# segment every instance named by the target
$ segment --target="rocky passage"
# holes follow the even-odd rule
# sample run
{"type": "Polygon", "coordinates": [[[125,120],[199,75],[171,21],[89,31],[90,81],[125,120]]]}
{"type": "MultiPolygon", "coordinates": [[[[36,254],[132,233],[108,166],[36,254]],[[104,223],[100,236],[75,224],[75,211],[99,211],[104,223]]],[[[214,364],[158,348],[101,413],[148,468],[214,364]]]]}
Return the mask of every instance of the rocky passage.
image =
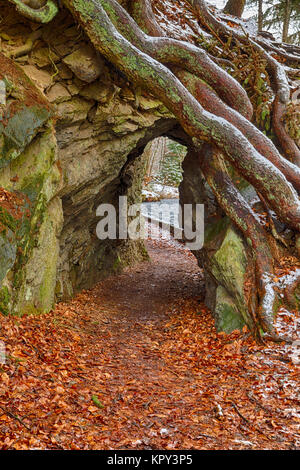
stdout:
{"type": "MultiPolygon", "coordinates": [[[[202,274],[193,255],[181,245],[161,237],[157,240],[147,241],[147,246],[151,259],[97,284],[94,289],[78,294],[71,302],[58,304],[53,312],[42,316],[0,317],[1,339],[6,341],[7,361],[1,368],[0,399],[0,440],[2,449],[252,449],[296,449],[300,447],[299,384],[299,367],[294,362],[291,347],[272,343],[263,347],[256,344],[245,327],[228,335],[216,332],[211,314],[205,307],[198,288],[202,281],[202,274]]],[[[293,316],[283,309],[278,316],[278,326],[281,332],[296,333],[299,312],[293,316]]]]}
{"type": "Polygon", "coordinates": [[[293,82],[300,57],[266,42],[264,49],[255,31],[244,37],[244,22],[231,23],[232,18],[207,7],[203,0],[167,2],[156,1],[132,2],[132,13],[127,0],[85,0],[89,7],[73,0],[60,2],[58,8],[49,0],[45,8],[55,7],[49,16],[37,19],[45,13],[23,5],[21,0],[0,1],[0,90],[3,102],[0,106],[0,287],[0,313],[17,315],[49,312],[57,302],[67,300],[105,278],[148,257],[141,240],[100,239],[96,236],[97,210],[101,204],[112,204],[118,212],[120,196],[127,197],[129,206],[142,202],[142,186],[147,164],[144,148],[158,137],[166,137],[187,148],[179,194],[180,204],[203,204],[205,208],[205,242],[202,250],[195,249],[194,253],[204,270],[207,307],[214,313],[217,329],[228,333],[247,325],[259,342],[264,331],[280,342],[274,331],[273,316],[279,306],[293,305],[299,308],[299,290],[296,282],[286,295],[277,295],[269,282],[281,267],[281,260],[293,256],[293,267],[299,267],[300,238],[299,167],[282,157],[289,155],[295,163],[300,153],[296,143],[300,111],[294,99],[297,90],[293,82]],[[283,156],[277,143],[270,140],[275,134],[282,143],[283,156]],[[267,215],[262,219],[256,216],[256,210],[267,215]],[[110,44],[105,42],[106,37],[115,38],[110,44]]]}
{"type": "Polygon", "coordinates": [[[119,195],[127,196],[129,204],[140,202],[145,160],[142,156],[143,149],[147,143],[174,125],[175,121],[160,102],[149,96],[137,96],[135,88],[97,53],[66,10],[61,11],[54,24],[39,26],[20,16],[8,2],[0,2],[0,15],[3,20],[0,29],[0,80],[5,78],[7,109],[0,109],[0,114],[6,116],[5,131],[0,120],[0,134],[5,136],[0,143],[0,223],[6,228],[8,218],[14,217],[14,210],[9,211],[2,201],[16,199],[21,192],[26,201],[27,216],[0,233],[0,312],[20,313],[50,311],[55,301],[65,300],[83,288],[92,287],[97,281],[131,263],[142,259],[145,253],[141,242],[132,243],[129,239],[116,243],[110,240],[99,240],[95,235],[95,228],[99,220],[95,211],[100,204],[109,202],[117,208],[119,195]]]}

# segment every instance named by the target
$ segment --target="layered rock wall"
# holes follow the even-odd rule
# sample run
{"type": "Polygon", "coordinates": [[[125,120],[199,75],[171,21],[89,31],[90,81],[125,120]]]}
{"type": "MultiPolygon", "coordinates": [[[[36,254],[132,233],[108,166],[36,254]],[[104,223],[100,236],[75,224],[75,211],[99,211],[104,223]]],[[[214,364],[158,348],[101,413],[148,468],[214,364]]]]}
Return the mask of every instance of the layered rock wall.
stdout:
{"type": "Polygon", "coordinates": [[[174,126],[174,121],[161,103],[131,87],[127,81],[95,52],[68,12],[62,11],[51,25],[43,26],[31,23],[16,13],[13,8],[2,2],[0,6],[0,16],[5,19],[1,25],[1,57],[0,77],[6,84],[6,104],[1,106],[2,118],[0,128],[2,149],[0,163],[1,210],[0,217],[2,231],[0,238],[1,265],[0,272],[0,310],[4,313],[19,313],[50,310],[55,300],[67,299],[80,289],[89,287],[104,276],[146,256],[143,243],[138,241],[99,240],[96,235],[97,216],[96,209],[100,203],[110,203],[117,207],[119,195],[128,196],[128,204],[139,202],[145,163],[141,156],[144,147],[152,139],[163,134],[174,126]]]}

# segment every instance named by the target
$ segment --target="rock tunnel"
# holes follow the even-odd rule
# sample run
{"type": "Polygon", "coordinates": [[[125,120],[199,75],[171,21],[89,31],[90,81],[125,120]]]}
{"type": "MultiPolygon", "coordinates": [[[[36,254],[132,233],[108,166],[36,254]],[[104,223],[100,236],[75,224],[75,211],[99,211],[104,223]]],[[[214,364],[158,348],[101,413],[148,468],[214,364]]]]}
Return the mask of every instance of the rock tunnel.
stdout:
{"type": "MultiPolygon", "coordinates": [[[[13,7],[0,2],[0,16],[6,20],[1,30],[0,77],[5,86],[3,101],[1,105],[0,144],[2,157],[0,164],[0,311],[5,314],[19,314],[50,311],[56,301],[68,299],[82,289],[89,288],[106,276],[119,271],[124,267],[147,257],[143,242],[130,240],[99,240],[96,235],[96,209],[102,202],[117,205],[119,196],[126,195],[131,204],[141,202],[141,190],[145,167],[143,151],[147,143],[159,136],[167,136],[180,142],[182,132],[174,118],[163,105],[145,92],[132,87],[125,77],[94,50],[67,10],[62,10],[51,24],[43,26],[33,23],[18,15],[13,7]]],[[[194,253],[205,270],[207,303],[215,315],[218,329],[230,331],[243,325],[243,311],[247,309],[243,291],[248,259],[243,239],[220,210],[206,186],[194,157],[188,153],[183,163],[184,174],[180,189],[181,203],[206,203],[206,239],[204,249],[194,253]]]]}

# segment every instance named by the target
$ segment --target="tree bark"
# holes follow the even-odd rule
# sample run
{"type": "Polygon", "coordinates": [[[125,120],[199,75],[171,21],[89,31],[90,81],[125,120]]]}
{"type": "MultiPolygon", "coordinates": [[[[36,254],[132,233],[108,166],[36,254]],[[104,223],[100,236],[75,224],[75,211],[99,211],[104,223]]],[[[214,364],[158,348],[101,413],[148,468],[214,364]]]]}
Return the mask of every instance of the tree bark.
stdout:
{"type": "Polygon", "coordinates": [[[282,41],[284,42],[288,42],[289,29],[291,13],[292,9],[291,0],[285,0],[284,13],[284,18],[282,36],[282,41]]]}
{"type": "Polygon", "coordinates": [[[224,8],[224,12],[233,16],[240,18],[242,17],[244,11],[246,0],[228,0],[224,8]]]}
{"type": "Polygon", "coordinates": [[[146,177],[150,179],[158,174],[161,166],[162,159],[166,152],[166,138],[162,137],[156,139],[147,146],[144,152],[144,157],[146,153],[147,162],[146,173],[146,177]]]}
{"type": "Polygon", "coordinates": [[[263,29],[263,0],[258,0],[258,31],[262,31],[263,29]]]}

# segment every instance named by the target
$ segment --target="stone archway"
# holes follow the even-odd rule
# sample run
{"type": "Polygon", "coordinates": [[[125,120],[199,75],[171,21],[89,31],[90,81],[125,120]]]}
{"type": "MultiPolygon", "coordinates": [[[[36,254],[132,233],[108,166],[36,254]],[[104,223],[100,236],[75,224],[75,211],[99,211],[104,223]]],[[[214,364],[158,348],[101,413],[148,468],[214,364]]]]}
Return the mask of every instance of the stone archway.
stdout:
{"type": "MultiPolygon", "coordinates": [[[[2,26],[1,79],[6,91],[5,103],[1,105],[0,142],[1,149],[0,178],[1,196],[0,219],[1,226],[0,243],[1,262],[0,267],[0,312],[7,313],[45,312],[51,309],[55,300],[66,299],[82,288],[87,288],[103,277],[145,256],[144,245],[138,241],[99,241],[95,234],[97,206],[102,202],[116,204],[119,195],[126,195],[131,203],[139,202],[144,163],[141,155],[147,143],[156,137],[164,135],[186,144],[189,139],[166,108],[151,96],[132,86],[123,75],[97,53],[67,10],[62,10],[49,25],[34,24],[17,14],[13,6],[0,4],[0,14],[6,19],[2,26]]],[[[207,232],[205,249],[194,254],[205,267],[208,305],[215,312],[218,328],[228,331],[241,326],[247,317],[246,296],[252,302],[256,294],[247,296],[244,290],[249,270],[249,259],[244,239],[219,209],[203,181],[201,171],[189,154],[184,161],[184,178],[181,188],[181,201],[189,203],[205,203],[207,207],[207,232]]],[[[248,196],[254,201],[256,196],[253,192],[248,196]]]]}
{"type": "Polygon", "coordinates": [[[6,81],[6,104],[3,108],[4,120],[8,109],[14,109],[7,117],[1,143],[3,154],[0,176],[1,196],[1,280],[0,308],[3,313],[43,312],[51,309],[55,300],[68,298],[80,289],[90,287],[98,280],[147,255],[142,242],[129,240],[99,241],[94,230],[97,224],[96,209],[101,202],[116,204],[119,195],[126,195],[131,203],[139,202],[144,168],[143,149],[149,141],[167,132],[175,125],[175,121],[161,103],[143,95],[129,85],[126,79],[96,54],[85,37],[78,30],[70,14],[64,10],[54,21],[58,35],[51,35],[52,27],[34,25],[16,13],[13,7],[1,5],[1,13],[6,19],[2,33],[12,40],[3,41],[1,60],[1,78],[6,81]]]}

